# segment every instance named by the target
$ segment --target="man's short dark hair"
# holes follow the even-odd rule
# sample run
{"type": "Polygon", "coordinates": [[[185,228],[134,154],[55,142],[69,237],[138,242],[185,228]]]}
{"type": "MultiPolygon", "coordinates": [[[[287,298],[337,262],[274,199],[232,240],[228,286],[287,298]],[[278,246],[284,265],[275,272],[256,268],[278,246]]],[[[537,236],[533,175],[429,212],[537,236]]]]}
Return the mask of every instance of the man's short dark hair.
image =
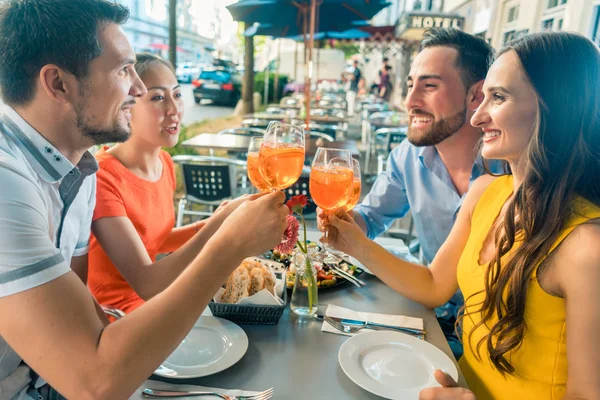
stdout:
{"type": "Polygon", "coordinates": [[[383,57],[382,61],[385,63],[389,61],[389,58],[387,57],[383,57]]]}
{"type": "Polygon", "coordinates": [[[80,79],[87,77],[89,62],[101,55],[102,49],[98,39],[98,32],[104,23],[124,24],[130,16],[127,7],[105,0],[9,0],[0,9],[0,92],[5,103],[14,106],[22,106],[27,104],[34,98],[37,76],[44,65],[54,64],[80,79]]]}
{"type": "Polygon", "coordinates": [[[456,49],[458,53],[455,66],[460,70],[462,82],[467,89],[476,82],[485,79],[490,62],[493,58],[494,52],[491,46],[483,39],[452,28],[431,28],[425,32],[424,37],[421,43],[420,51],[426,48],[437,47],[448,47],[456,49]]]}

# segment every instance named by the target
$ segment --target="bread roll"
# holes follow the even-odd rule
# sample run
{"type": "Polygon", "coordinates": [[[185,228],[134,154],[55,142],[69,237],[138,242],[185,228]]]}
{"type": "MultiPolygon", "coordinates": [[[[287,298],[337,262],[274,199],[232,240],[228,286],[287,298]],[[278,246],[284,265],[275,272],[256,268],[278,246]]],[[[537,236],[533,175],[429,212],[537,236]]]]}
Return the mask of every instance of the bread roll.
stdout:
{"type": "Polygon", "coordinates": [[[224,292],[221,298],[221,302],[233,304],[239,302],[242,298],[251,296],[266,288],[272,294],[274,294],[274,288],[276,281],[274,274],[270,269],[258,261],[248,258],[243,261],[238,268],[233,271],[228,278],[224,292]]]}

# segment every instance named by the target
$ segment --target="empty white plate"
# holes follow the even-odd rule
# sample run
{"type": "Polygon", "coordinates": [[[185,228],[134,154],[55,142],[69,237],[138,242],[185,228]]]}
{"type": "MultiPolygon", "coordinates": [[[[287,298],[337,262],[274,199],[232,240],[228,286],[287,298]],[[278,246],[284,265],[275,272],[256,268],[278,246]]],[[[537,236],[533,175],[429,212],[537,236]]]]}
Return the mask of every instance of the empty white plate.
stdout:
{"type": "Polygon", "coordinates": [[[449,374],[458,382],[458,371],[452,360],[444,353],[436,347],[422,340],[399,332],[381,331],[377,332],[366,332],[352,337],[342,344],[338,356],[340,365],[347,376],[359,386],[370,392],[388,399],[417,400],[421,390],[428,387],[440,386],[433,376],[435,370],[439,369],[449,374]]]}
{"type": "Polygon", "coordinates": [[[208,316],[201,316],[190,332],[178,347],[154,373],[164,377],[185,379],[206,376],[225,370],[241,359],[247,350],[248,346],[248,339],[246,333],[237,325],[225,319],[208,316]]]}
{"type": "MultiPolygon", "coordinates": [[[[415,257],[410,254],[407,249],[400,250],[397,246],[386,245],[388,246],[383,246],[387,251],[393,254],[397,257],[409,262],[414,263],[420,264],[420,261],[415,257]]],[[[350,257],[350,262],[361,269],[372,275],[374,274],[366,267],[356,259],[354,257],[350,257]]]]}

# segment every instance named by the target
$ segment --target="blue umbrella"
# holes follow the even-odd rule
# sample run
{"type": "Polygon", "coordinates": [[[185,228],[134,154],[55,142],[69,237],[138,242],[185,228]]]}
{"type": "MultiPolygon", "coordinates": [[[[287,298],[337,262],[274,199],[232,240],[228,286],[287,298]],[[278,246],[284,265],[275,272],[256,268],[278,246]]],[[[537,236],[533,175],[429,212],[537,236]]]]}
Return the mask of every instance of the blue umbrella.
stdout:
{"type": "MultiPolygon", "coordinates": [[[[285,24],[296,25],[300,32],[302,18],[308,10],[311,0],[241,0],[227,7],[234,20],[247,23],[274,24],[278,26],[285,24]]],[[[327,21],[348,22],[369,20],[384,8],[390,5],[386,0],[321,0],[318,6],[320,17],[319,25],[327,21]]],[[[317,31],[326,31],[318,25],[317,31]]]]}
{"type": "MultiPolygon", "coordinates": [[[[363,39],[372,36],[366,32],[359,29],[354,28],[341,32],[331,32],[333,31],[315,33],[314,38],[316,40],[332,39],[345,40],[363,39]]],[[[291,37],[291,39],[299,41],[303,40],[303,35],[299,35],[294,37],[291,37]]]]}
{"type": "MultiPolygon", "coordinates": [[[[353,27],[358,26],[362,26],[366,24],[347,22],[342,22],[330,20],[330,21],[321,22],[315,29],[315,40],[328,38],[343,39],[352,39],[369,37],[369,34],[353,27]],[[343,33],[350,37],[340,37],[343,33]]],[[[279,38],[284,37],[296,40],[302,40],[304,37],[301,27],[294,24],[289,24],[281,21],[281,23],[265,24],[256,24],[247,29],[244,33],[244,36],[270,36],[279,38]]]]}

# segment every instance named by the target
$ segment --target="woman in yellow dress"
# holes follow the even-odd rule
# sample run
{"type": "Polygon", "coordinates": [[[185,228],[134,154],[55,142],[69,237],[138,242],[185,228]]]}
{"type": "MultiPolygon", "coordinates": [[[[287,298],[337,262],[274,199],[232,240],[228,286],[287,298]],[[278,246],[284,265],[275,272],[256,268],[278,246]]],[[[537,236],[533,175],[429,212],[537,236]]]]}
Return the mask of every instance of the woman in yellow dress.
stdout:
{"type": "Polygon", "coordinates": [[[407,297],[432,308],[444,304],[459,287],[466,298],[461,323],[465,352],[459,363],[471,391],[456,386],[449,376],[436,370],[436,377],[443,387],[422,390],[421,399],[600,399],[600,52],[592,42],[580,35],[569,33],[539,33],[525,36],[513,42],[501,52],[489,71],[483,87],[484,99],[470,123],[482,129],[482,155],[487,159],[506,160],[510,172],[501,176],[485,175],[474,182],[457,217],[453,230],[429,268],[403,261],[368,239],[349,216],[329,219],[329,244],[357,258],[387,284],[407,297]]]}

